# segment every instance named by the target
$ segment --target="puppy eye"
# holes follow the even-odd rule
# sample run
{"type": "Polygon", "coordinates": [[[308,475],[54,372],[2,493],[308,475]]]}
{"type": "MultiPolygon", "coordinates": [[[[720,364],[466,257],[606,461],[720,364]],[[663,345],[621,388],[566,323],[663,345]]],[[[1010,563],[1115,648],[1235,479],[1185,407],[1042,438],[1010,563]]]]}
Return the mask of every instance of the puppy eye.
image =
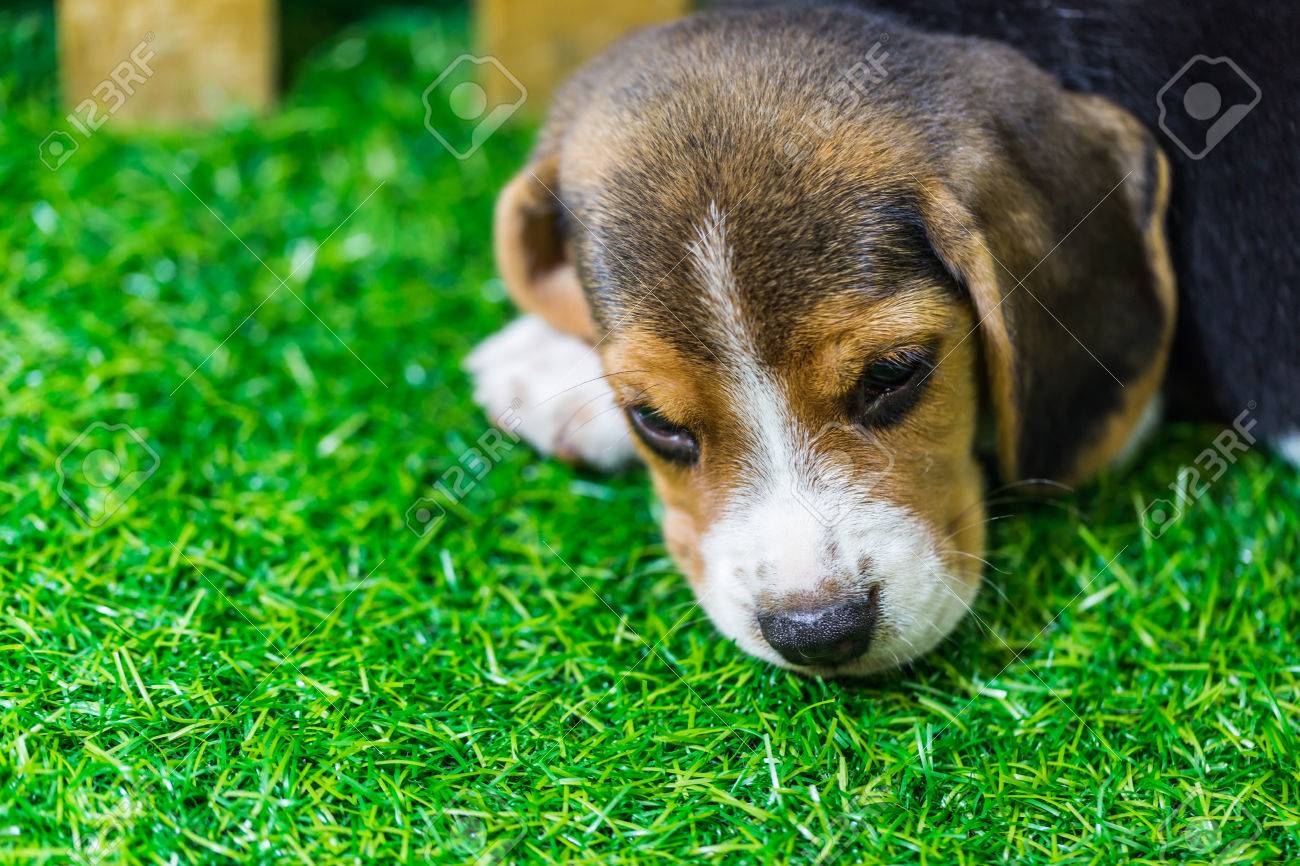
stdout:
{"type": "Polygon", "coordinates": [[[669,461],[685,465],[692,464],[698,460],[699,454],[698,441],[689,430],[668,420],[652,408],[645,406],[635,406],[626,411],[633,429],[650,450],[669,461]]]}
{"type": "Polygon", "coordinates": [[[854,395],[854,413],[861,423],[877,426],[886,426],[897,421],[915,404],[920,392],[920,386],[933,368],[930,353],[918,350],[899,352],[879,359],[868,365],[859,382],[854,395]]]}
{"type": "Polygon", "coordinates": [[[919,364],[912,360],[905,357],[880,359],[869,366],[864,374],[864,381],[868,387],[882,393],[896,389],[908,383],[919,370],[919,364]]]}

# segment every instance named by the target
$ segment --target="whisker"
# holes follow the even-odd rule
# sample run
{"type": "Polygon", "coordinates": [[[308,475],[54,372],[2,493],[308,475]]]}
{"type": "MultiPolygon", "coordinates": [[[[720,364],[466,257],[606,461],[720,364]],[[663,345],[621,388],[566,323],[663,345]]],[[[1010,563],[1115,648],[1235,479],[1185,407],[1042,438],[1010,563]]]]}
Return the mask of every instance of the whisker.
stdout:
{"type": "Polygon", "coordinates": [[[577,383],[558,392],[544,399],[530,408],[530,410],[536,410],[550,401],[568,392],[600,380],[613,376],[625,374],[650,372],[646,370],[636,369],[629,369],[605,373],[577,383]]]}
{"type": "Polygon", "coordinates": [[[958,533],[970,528],[981,525],[986,525],[998,521],[1008,519],[1017,515],[995,515],[959,527],[940,540],[941,544],[949,540],[958,533]]]}
{"type": "Polygon", "coordinates": [[[1064,492],[1071,493],[1077,492],[1077,488],[1051,479],[1043,478],[1031,478],[1007,483],[1002,485],[994,490],[988,492],[987,496],[992,496],[1007,490],[1015,488],[1037,486],[1054,487],[1064,492]]]}
{"type": "MultiPolygon", "coordinates": [[[[602,392],[594,395],[586,401],[577,406],[560,427],[561,430],[566,430],[571,423],[581,414],[584,409],[593,403],[607,396],[602,392]]],[[[619,408],[616,402],[614,405],[599,412],[586,422],[587,423],[602,414],[610,408],[619,408]]],[[[576,432],[576,429],[581,429],[582,424],[572,432],[576,432]]]]}
{"type": "MultiPolygon", "coordinates": [[[[586,426],[610,411],[618,411],[622,408],[617,405],[613,405],[599,411],[568,432],[568,436],[574,436],[586,426]]],[[[594,401],[588,401],[588,403],[578,408],[564,425],[565,429],[587,405],[594,401]]]]}
{"type": "Polygon", "coordinates": [[[1016,502],[1026,502],[1037,508],[1056,508],[1077,520],[1083,520],[1083,512],[1079,511],[1079,507],[1070,502],[1064,502],[1059,499],[1038,499],[1030,497],[1020,497],[1008,499],[996,499],[996,501],[989,501],[989,505],[1000,507],[1016,502]]]}
{"type": "Polygon", "coordinates": [[[1011,572],[1001,569],[994,565],[986,559],[968,552],[957,550],[949,551],[955,555],[967,557],[982,563],[988,568],[1001,574],[1009,575],[1011,572]]]}
{"type": "MultiPolygon", "coordinates": [[[[587,406],[606,395],[602,393],[595,395],[576,408],[560,428],[562,430],[566,430],[569,424],[573,422],[587,406]]],[[[585,426],[611,410],[622,411],[622,406],[617,403],[596,413],[568,433],[570,436],[574,435],[585,426]]],[[[637,395],[637,400],[651,390],[646,388],[639,391],[637,395]]]]}

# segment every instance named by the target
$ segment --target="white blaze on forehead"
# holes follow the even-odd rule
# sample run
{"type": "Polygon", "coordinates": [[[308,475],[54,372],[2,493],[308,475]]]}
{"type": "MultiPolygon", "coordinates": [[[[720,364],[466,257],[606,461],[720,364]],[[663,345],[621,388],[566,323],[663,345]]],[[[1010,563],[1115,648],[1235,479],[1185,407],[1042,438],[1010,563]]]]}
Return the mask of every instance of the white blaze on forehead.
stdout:
{"type": "Polygon", "coordinates": [[[713,321],[713,331],[728,353],[739,357],[747,364],[757,362],[757,354],[750,329],[746,326],[739,303],[739,291],[733,268],[731,250],[727,242],[725,217],[715,203],[711,203],[705,220],[696,229],[696,240],[690,245],[690,253],[702,294],[701,298],[713,321]]]}
{"type": "Polygon", "coordinates": [[[746,319],[740,297],[740,289],[733,266],[733,252],[728,242],[726,218],[714,203],[710,203],[706,218],[698,227],[690,251],[702,303],[710,321],[710,332],[719,343],[718,371],[732,407],[751,440],[745,456],[746,472],[743,499],[737,507],[785,509],[792,491],[801,501],[810,502],[817,496],[855,482],[837,466],[822,459],[815,436],[795,419],[787,396],[769,368],[762,362],[754,335],[756,323],[746,319]]]}
{"type": "Polygon", "coordinates": [[[745,319],[733,266],[732,252],[727,240],[726,219],[715,203],[711,203],[706,218],[698,227],[690,251],[702,303],[711,320],[711,331],[722,350],[719,374],[723,377],[730,401],[754,437],[754,452],[749,455],[749,461],[757,477],[750,479],[756,486],[789,483],[795,479],[783,478],[794,466],[800,434],[779,385],[760,359],[751,325],[745,319]]]}

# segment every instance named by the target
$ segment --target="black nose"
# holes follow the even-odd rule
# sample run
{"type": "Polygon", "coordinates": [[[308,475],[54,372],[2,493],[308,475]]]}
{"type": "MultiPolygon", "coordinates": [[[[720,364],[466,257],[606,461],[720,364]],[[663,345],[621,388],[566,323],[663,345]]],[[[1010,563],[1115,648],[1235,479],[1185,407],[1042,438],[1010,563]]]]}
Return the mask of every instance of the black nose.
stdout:
{"type": "Polygon", "coordinates": [[[758,620],[763,636],[785,659],[795,664],[829,666],[853,659],[865,652],[871,642],[879,615],[878,593],[872,592],[868,598],[843,602],[816,610],[785,610],[759,613],[758,620]]]}

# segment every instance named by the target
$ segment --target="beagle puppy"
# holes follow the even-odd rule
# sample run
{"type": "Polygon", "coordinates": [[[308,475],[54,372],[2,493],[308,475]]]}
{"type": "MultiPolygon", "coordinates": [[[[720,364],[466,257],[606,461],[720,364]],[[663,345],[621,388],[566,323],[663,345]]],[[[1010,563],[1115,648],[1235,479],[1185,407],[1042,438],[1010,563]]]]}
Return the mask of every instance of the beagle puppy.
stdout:
{"type": "MultiPolygon", "coordinates": [[[[467,361],[477,400],[493,418],[518,405],[519,433],[544,452],[605,469],[643,460],[661,501],[667,546],[718,629],[753,656],[812,675],[863,675],[902,665],[938,644],[964,616],[979,590],[985,538],[982,454],[989,453],[1003,481],[1077,484],[1128,455],[1158,419],[1180,300],[1165,225],[1172,183],[1170,162],[1150,129],[1109,97],[1072,90],[1007,43],[916,29],[902,19],[845,6],[713,10],[627,37],[575,74],[556,98],[530,161],[501,193],[495,217],[495,251],[509,295],[525,315],[480,345],[467,361]]],[[[1300,430],[1295,399],[1263,425],[1275,443],[1300,430]]],[[[1295,282],[1277,304],[1295,313],[1295,282]]],[[[1282,366],[1300,381],[1294,345],[1282,366]]]]}

